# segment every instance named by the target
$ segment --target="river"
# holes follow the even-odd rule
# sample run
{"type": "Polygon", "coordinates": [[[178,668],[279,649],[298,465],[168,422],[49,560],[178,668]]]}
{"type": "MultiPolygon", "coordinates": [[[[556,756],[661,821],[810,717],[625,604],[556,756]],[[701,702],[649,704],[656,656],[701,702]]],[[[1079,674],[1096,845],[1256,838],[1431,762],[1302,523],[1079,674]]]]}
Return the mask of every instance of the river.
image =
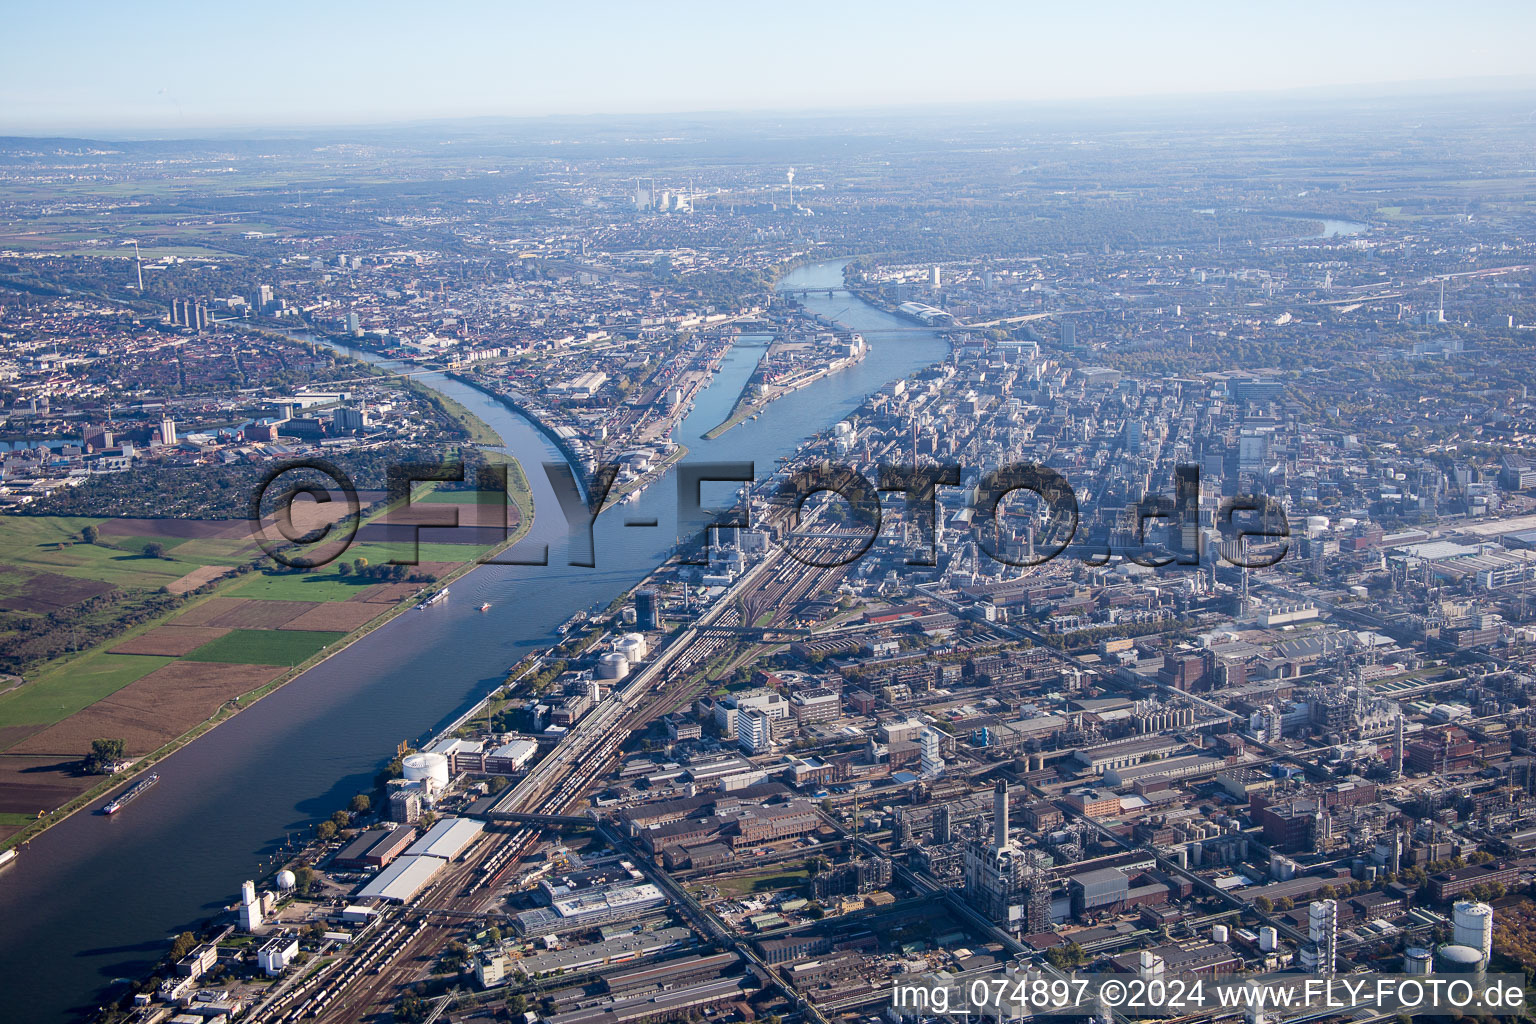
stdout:
{"type": "MultiPolygon", "coordinates": [[[[489,423],[526,469],[537,512],[531,533],[508,556],[523,557],[538,545],[549,544],[548,567],[486,565],[453,583],[451,600],[428,610],[403,614],[160,763],[160,782],[116,817],[80,812],[31,842],[0,878],[0,1017],[32,1023],[75,1020],[102,1001],[117,979],[142,977],[166,951],[169,938],[234,902],[242,879],[262,876],[282,843],[366,791],[400,740],[419,740],[452,721],[502,681],[507,668],[530,651],[553,643],[555,627],[579,610],[609,602],[657,565],[675,540],[676,490],[671,477],[654,483],[638,501],[609,510],[594,525],[595,568],[568,567],[565,525],[540,464],[561,460],[550,440],[521,416],[479,391],[438,374],[417,379],[449,395],[489,423]],[[624,527],[625,519],[657,519],[657,528],[624,527]]],[[[709,442],[699,436],[726,417],[761,352],[749,345],[733,350],[674,436],[691,449],[688,461],[754,461],[762,479],[810,433],[843,418],[879,387],[945,357],[947,345],[940,339],[842,292],[805,299],[808,308],[857,331],[905,330],[873,336],[869,358],[770,405],[760,416],[709,442]]],[[[782,288],[838,287],[844,260],[806,266],[786,276],[782,288]]]]}

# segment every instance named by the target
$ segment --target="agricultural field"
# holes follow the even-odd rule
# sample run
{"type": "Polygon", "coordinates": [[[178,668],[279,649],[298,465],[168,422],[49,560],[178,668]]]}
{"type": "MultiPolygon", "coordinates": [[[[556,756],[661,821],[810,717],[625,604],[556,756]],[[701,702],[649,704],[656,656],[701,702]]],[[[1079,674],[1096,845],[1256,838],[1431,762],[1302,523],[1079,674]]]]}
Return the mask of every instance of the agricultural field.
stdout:
{"type": "MultiPolygon", "coordinates": [[[[377,540],[354,543],[337,562],[309,570],[251,566],[261,555],[245,522],[53,517],[0,517],[0,652],[40,651],[48,656],[30,661],[14,657],[13,676],[0,678],[0,839],[85,793],[103,779],[82,773],[80,763],[95,738],[123,739],[130,758],[150,754],[219,714],[232,701],[274,683],[316,657],[324,656],[437,578],[471,562],[501,540],[501,495],[423,488],[409,511],[375,514],[363,529],[384,530],[377,540]],[[357,571],[358,559],[375,568],[412,554],[409,525],[431,523],[452,507],[459,513],[459,530],[425,530],[416,565],[401,569],[407,579],[391,581],[357,571]]],[[[514,530],[521,518],[515,506],[506,517],[514,530]]]]}
{"type": "Polygon", "coordinates": [[[284,631],[260,629],[236,629],[190,653],[189,659],[193,661],[249,666],[260,665],[294,666],[305,661],[330,645],[345,638],[346,632],[284,631]]]}

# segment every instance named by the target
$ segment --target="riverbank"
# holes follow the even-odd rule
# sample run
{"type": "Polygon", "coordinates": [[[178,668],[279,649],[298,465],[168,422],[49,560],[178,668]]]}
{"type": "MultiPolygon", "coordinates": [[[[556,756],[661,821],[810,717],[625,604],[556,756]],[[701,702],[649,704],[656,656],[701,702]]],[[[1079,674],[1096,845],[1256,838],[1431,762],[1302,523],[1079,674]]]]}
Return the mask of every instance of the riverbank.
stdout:
{"type": "Polygon", "coordinates": [[[763,387],[749,380],[727,419],[702,435],[705,440],[714,440],[748,419],[756,416],[774,402],[835,373],[840,372],[856,365],[866,357],[870,347],[866,341],[858,356],[845,357],[829,365],[799,376],[787,382],[763,387]],[[759,390],[761,395],[752,397],[759,390]]]}
{"type": "MultiPolygon", "coordinates": [[[[222,724],[215,742],[188,742],[158,768],[162,780],[123,816],[75,815],[34,842],[30,853],[11,866],[0,892],[0,914],[13,923],[0,933],[0,956],[10,967],[0,985],[0,998],[17,1015],[39,1023],[82,1019],[123,979],[142,977],[165,952],[166,938],[207,917],[210,901],[229,897],[243,878],[267,871],[277,854],[357,792],[366,791],[399,742],[420,746],[506,683],[507,670],[555,644],[561,623],[606,607],[656,569],[675,542],[676,494],[671,486],[653,486],[619,515],[601,516],[592,527],[599,568],[572,566],[555,552],[569,533],[561,515],[540,516],[522,547],[551,546],[548,562],[468,573],[453,584],[453,599],[426,612],[400,616],[222,724]],[[631,529],[631,519],[655,518],[656,529],[631,529]]],[[[912,332],[881,311],[839,296],[836,301],[811,298],[808,307],[848,330],[876,334],[899,327],[874,358],[775,403],[748,429],[693,446],[695,458],[770,466],[794,452],[802,438],[851,414],[873,391],[942,360],[948,348],[936,334],[912,332]]],[[[536,425],[476,388],[430,374],[422,382],[450,394],[493,426],[524,467],[561,460],[561,453],[536,425]]],[[[678,432],[691,438],[726,415],[743,376],[735,374],[700,401],[678,432]]],[[[785,288],[825,288],[839,277],[835,264],[795,272],[785,288]]],[[[527,474],[537,507],[554,510],[559,500],[538,468],[527,474]]]]}
{"type": "MultiPolygon", "coordinates": [[[[0,851],[23,847],[42,834],[112,793],[115,789],[128,786],[178,750],[273,693],[311,669],[337,655],[416,605],[417,595],[406,596],[374,618],[260,686],[224,701],[209,718],[134,760],[131,768],[110,776],[0,840],[0,851]]],[[[508,498],[518,509],[518,526],[503,541],[486,549],[477,549],[476,557],[441,575],[431,586],[445,587],[521,541],[533,528],[534,509],[526,480],[517,461],[508,457],[508,498]],[[514,477],[522,485],[514,492],[514,477]]],[[[249,574],[235,575],[202,597],[101,643],[100,648],[116,647],[163,626],[199,606],[248,584],[249,574]]],[[[407,501],[386,503],[368,515],[359,526],[379,522],[411,501],[407,501]]],[[[81,657],[96,651],[97,647],[74,656],[81,657]]]]}

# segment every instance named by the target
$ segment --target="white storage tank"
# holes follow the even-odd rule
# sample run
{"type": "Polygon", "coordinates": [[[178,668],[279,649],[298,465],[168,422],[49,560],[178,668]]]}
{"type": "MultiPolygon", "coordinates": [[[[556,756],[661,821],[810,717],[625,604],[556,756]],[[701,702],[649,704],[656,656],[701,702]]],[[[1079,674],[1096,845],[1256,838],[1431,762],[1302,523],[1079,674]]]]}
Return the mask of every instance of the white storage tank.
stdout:
{"type": "Polygon", "coordinates": [[[295,873],[287,869],[283,869],[277,873],[275,881],[277,886],[280,891],[287,892],[294,890],[296,886],[296,878],[295,873]]]}
{"type": "Polygon", "coordinates": [[[648,653],[648,645],[643,635],[638,633],[629,633],[619,638],[614,645],[614,651],[624,656],[632,666],[644,661],[648,653]]]}
{"type": "Polygon", "coordinates": [[[1219,924],[1212,927],[1212,941],[1218,943],[1224,943],[1228,941],[1229,933],[1228,925],[1219,924]]]}
{"type": "Polygon", "coordinates": [[[1433,957],[1429,949],[1421,947],[1407,947],[1404,951],[1402,969],[1404,974],[1413,975],[1428,975],[1432,973],[1433,957]]]}
{"type": "Polygon", "coordinates": [[[1330,524],[1330,518],[1320,515],[1307,516],[1306,525],[1308,536],[1316,536],[1326,532],[1329,528],[1330,524]]]}
{"type": "Polygon", "coordinates": [[[442,787],[446,787],[450,778],[448,760],[444,754],[427,752],[408,755],[402,759],[402,767],[405,780],[413,782],[431,780],[442,787]]]}
{"type": "Polygon", "coordinates": [[[1488,904],[1474,901],[1457,901],[1453,908],[1453,943],[1478,949],[1486,963],[1491,954],[1493,931],[1493,910],[1488,904]]]}
{"type": "Polygon", "coordinates": [[[1278,936],[1277,929],[1272,926],[1263,926],[1259,932],[1259,945],[1262,952],[1275,952],[1278,948],[1278,936]]]}
{"type": "Polygon", "coordinates": [[[835,436],[841,438],[851,435],[853,431],[852,425],[847,421],[839,421],[834,426],[833,431],[835,436]]]}
{"type": "Polygon", "coordinates": [[[623,679],[629,671],[629,661],[623,654],[616,652],[602,654],[598,660],[597,673],[599,678],[611,680],[623,679]]]}

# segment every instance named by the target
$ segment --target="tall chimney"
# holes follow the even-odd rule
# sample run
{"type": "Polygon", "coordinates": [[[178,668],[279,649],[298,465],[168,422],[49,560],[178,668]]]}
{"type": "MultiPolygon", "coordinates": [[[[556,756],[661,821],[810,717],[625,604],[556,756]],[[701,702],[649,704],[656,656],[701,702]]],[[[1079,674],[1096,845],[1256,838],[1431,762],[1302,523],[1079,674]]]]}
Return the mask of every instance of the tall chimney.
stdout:
{"type": "Polygon", "coordinates": [[[1000,780],[995,784],[994,793],[994,848],[1001,850],[1008,844],[1009,832],[1008,785],[1006,781],[1000,780]]]}

